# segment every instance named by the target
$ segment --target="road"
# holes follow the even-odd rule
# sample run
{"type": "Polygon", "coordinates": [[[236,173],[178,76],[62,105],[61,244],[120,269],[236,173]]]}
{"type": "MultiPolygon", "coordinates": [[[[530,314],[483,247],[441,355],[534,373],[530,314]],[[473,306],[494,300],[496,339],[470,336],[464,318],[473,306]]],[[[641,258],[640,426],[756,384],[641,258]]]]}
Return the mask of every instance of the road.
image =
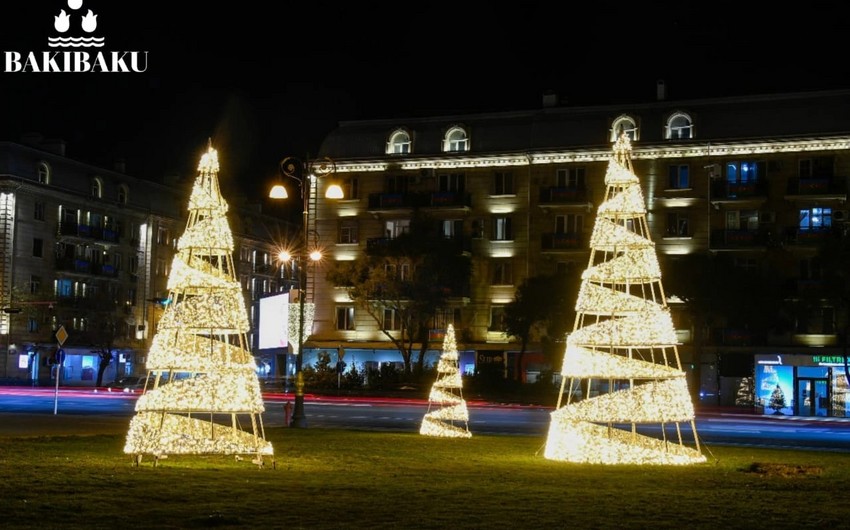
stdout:
{"type": "MultiPolygon", "coordinates": [[[[61,389],[57,395],[53,389],[17,387],[0,387],[0,436],[37,436],[55,434],[96,433],[124,433],[134,410],[136,395],[95,393],[90,389],[81,390],[61,389]]],[[[761,416],[727,412],[697,412],[696,423],[701,443],[705,445],[728,445],[850,452],[850,419],[761,416]]],[[[419,425],[428,408],[427,401],[410,399],[346,398],[307,396],[305,400],[305,415],[309,428],[332,428],[418,432],[419,425]]],[[[547,436],[551,407],[497,404],[469,401],[468,405],[470,418],[469,429],[473,434],[522,435],[547,436]]],[[[292,400],[292,395],[267,394],[263,423],[267,428],[284,426],[284,402],[292,400]]],[[[645,427],[646,433],[660,435],[660,427],[645,427]]],[[[686,429],[684,435],[692,438],[691,429],[686,429]]]]}

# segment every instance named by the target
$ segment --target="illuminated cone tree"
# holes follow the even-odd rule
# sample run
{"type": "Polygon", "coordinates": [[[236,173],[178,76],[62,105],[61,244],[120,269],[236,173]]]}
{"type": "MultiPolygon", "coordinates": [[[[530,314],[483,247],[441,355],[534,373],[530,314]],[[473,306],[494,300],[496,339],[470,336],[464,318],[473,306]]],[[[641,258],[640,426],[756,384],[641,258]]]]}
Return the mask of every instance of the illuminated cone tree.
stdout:
{"type": "Polygon", "coordinates": [[[147,385],[135,406],[136,414],[131,421],[124,449],[125,453],[134,455],[137,466],[144,454],[157,458],[169,455],[197,454],[250,455],[256,464],[263,466],[263,456],[273,457],[273,447],[265,439],[262,417],[264,406],[254,360],[248,348],[247,336],[249,322],[242,289],[235,275],[232,255],[234,248],[233,238],[226,216],[228,207],[219,190],[217,152],[211,147],[202,157],[189,201],[187,227],[179,240],[167,284],[171,303],[167,306],[157,328],[147,360],[147,385]]]}
{"type": "Polygon", "coordinates": [[[610,464],[690,464],[704,462],[695,426],[693,405],[677,349],[677,339],[662,285],[656,251],[648,230],[645,204],[639,181],[632,168],[630,141],[624,134],[615,143],[605,178],[606,190],[591,236],[589,266],[584,272],[576,304],[576,319],[573,332],[568,335],[562,370],[562,383],[557,407],[552,413],[544,454],[547,459],[581,463],[610,464]],[[639,433],[640,427],[661,425],[661,438],[639,433]],[[685,443],[682,425],[690,425],[695,448],[685,443]]]}
{"type": "Polygon", "coordinates": [[[438,363],[437,372],[437,378],[431,389],[429,396],[429,408],[421,423],[420,434],[438,437],[455,437],[470,438],[471,434],[468,429],[468,412],[466,403],[462,396],[462,377],[459,367],[459,360],[453,324],[449,324],[444,340],[442,353],[438,363]]]}

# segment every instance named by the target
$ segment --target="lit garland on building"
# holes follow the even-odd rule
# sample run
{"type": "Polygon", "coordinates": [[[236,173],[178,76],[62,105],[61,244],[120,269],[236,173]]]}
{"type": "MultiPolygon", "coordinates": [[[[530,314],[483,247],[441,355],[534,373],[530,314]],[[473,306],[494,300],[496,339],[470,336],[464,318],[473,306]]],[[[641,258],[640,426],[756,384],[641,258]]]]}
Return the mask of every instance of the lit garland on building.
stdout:
{"type": "Polygon", "coordinates": [[[590,241],[591,253],[576,303],[577,316],[574,330],[568,337],[561,373],[562,383],[558,405],[552,414],[544,455],[547,459],[579,463],[683,465],[706,462],[701,452],[694,419],[694,409],[678,354],[676,334],[661,282],[661,274],[654,244],[651,240],[646,219],[646,209],[639,181],[632,168],[630,141],[624,134],[615,144],[605,179],[606,195],[598,210],[590,241]],[[637,432],[642,425],[661,425],[662,439],[637,432]],[[696,448],[685,445],[681,424],[689,424],[696,448]],[[566,404],[560,403],[566,393],[566,404]]]}
{"type": "Polygon", "coordinates": [[[459,358],[453,324],[449,324],[444,340],[442,353],[437,366],[437,379],[431,389],[429,396],[429,408],[421,423],[420,434],[437,437],[455,437],[468,438],[472,436],[468,428],[468,412],[466,403],[462,396],[462,375],[459,369],[459,358]]]}
{"type": "Polygon", "coordinates": [[[228,207],[220,193],[218,178],[219,165],[216,152],[211,146],[202,158],[189,202],[189,217],[185,232],[179,239],[168,282],[170,302],[159,322],[147,359],[148,376],[144,394],[138,399],[125,442],[124,452],[134,455],[137,465],[145,454],[157,459],[169,455],[205,454],[250,455],[260,467],[265,456],[273,457],[273,447],[265,438],[262,417],[264,405],[254,360],[248,348],[249,319],[241,287],[235,276],[232,254],[235,246],[226,216],[228,207]]]}

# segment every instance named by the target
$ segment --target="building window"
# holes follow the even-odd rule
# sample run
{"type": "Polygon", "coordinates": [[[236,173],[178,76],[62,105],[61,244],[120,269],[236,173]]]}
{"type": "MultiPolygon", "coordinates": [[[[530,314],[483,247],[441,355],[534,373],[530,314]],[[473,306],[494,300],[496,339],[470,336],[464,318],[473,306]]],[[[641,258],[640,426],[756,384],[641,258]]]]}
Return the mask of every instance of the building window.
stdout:
{"type": "Polygon", "coordinates": [[[689,139],[693,137],[693,125],[690,116],[684,113],[675,113],[669,118],[665,127],[665,139],[689,139]]]}
{"type": "Polygon", "coordinates": [[[505,259],[493,260],[493,275],[491,285],[513,285],[512,266],[512,261],[505,259]]]}
{"type": "Polygon", "coordinates": [[[29,318],[28,321],[27,329],[29,333],[34,333],[38,332],[39,328],[38,322],[37,319],[33,318],[29,318]]]}
{"type": "Polygon", "coordinates": [[[690,188],[689,177],[689,166],[686,164],[676,165],[678,164],[668,165],[668,185],[669,189],[686,189],[690,188]]]}
{"type": "Polygon", "coordinates": [[[359,229],[357,218],[344,218],[339,220],[338,237],[338,244],[357,244],[359,241],[359,229]]]}
{"type": "Polygon", "coordinates": [[[509,171],[498,171],[494,173],[493,195],[515,195],[513,173],[509,171]]]}
{"type": "Polygon", "coordinates": [[[506,318],[504,306],[491,306],[490,315],[490,323],[488,327],[488,331],[495,332],[504,332],[506,329],[506,318]]]}
{"type": "Polygon", "coordinates": [[[448,219],[446,220],[439,221],[440,225],[440,232],[442,236],[447,239],[451,239],[461,237],[463,233],[463,219],[448,219]]]}
{"type": "Polygon", "coordinates": [[[351,177],[342,180],[341,185],[343,192],[343,199],[355,199],[359,198],[359,183],[357,177],[351,177]]]}
{"type": "Polygon", "coordinates": [[[555,181],[555,187],[560,188],[574,189],[575,190],[584,189],[585,185],[585,167],[575,167],[573,168],[562,168],[556,170],[555,181]]]}
{"type": "Polygon", "coordinates": [[[30,278],[29,288],[30,294],[36,294],[40,291],[41,287],[41,277],[33,275],[31,275],[30,278]]]}
{"type": "Polygon", "coordinates": [[[51,173],[50,166],[44,162],[40,162],[38,165],[38,182],[42,184],[50,184],[51,177],[51,173]]]}
{"type": "Polygon", "coordinates": [[[465,174],[461,173],[453,173],[451,174],[441,174],[438,178],[440,192],[452,192],[459,193],[465,191],[465,174]]]}
{"type": "Polygon", "coordinates": [[[744,161],[746,162],[731,161],[726,163],[726,180],[730,183],[740,183],[757,182],[765,173],[765,162],[744,161]]]}
{"type": "Polygon", "coordinates": [[[384,330],[398,330],[400,327],[400,320],[397,313],[395,309],[384,309],[382,326],[384,330]]]}
{"type": "Polygon", "coordinates": [[[799,209],[799,221],[798,226],[800,230],[811,230],[813,231],[830,229],[832,225],[832,208],[813,207],[806,209],[799,209]]]}
{"type": "Polygon", "coordinates": [[[726,212],[726,230],[757,230],[759,226],[759,215],[757,210],[734,210],[726,212]]]}
{"type": "Polygon", "coordinates": [[[397,130],[391,134],[387,144],[387,154],[409,154],[412,150],[410,135],[405,131],[401,130],[397,130]]]}
{"type": "Polygon", "coordinates": [[[495,217],[493,221],[492,240],[499,241],[513,241],[512,219],[509,217],[495,217]]]}
{"type": "Polygon", "coordinates": [[[336,306],[336,330],[355,330],[354,313],[354,306],[336,306]]]}
{"type": "Polygon", "coordinates": [[[397,220],[389,220],[385,222],[385,237],[388,239],[393,239],[403,234],[408,233],[410,226],[410,219],[399,219],[397,220]]]}
{"type": "Polygon", "coordinates": [[[443,308],[441,309],[437,309],[434,316],[433,329],[447,329],[449,324],[459,327],[461,320],[461,312],[460,308],[443,308]]]}
{"type": "Polygon", "coordinates": [[[631,141],[636,141],[639,139],[638,128],[634,119],[626,115],[616,118],[612,124],[610,139],[611,142],[616,142],[619,137],[623,134],[627,135],[631,141]]]}
{"type": "Polygon", "coordinates": [[[669,212],[667,215],[667,225],[665,235],[667,237],[690,237],[689,224],[689,217],[687,212],[669,212]]]}
{"type": "Polygon", "coordinates": [[[33,245],[32,256],[40,258],[43,257],[43,239],[39,238],[33,238],[33,245]]]}
{"type": "Polygon", "coordinates": [[[73,282],[69,279],[57,279],[54,284],[55,288],[54,289],[55,293],[54,293],[57,297],[68,298],[72,297],[74,293],[73,290],[73,282]]]}
{"type": "Polygon", "coordinates": [[[129,190],[127,186],[122,184],[123,185],[119,185],[118,192],[118,204],[126,205],[128,201],[129,190]]]}
{"type": "Polygon", "coordinates": [[[157,244],[168,245],[170,242],[170,230],[166,227],[159,227],[157,233],[157,244]]]}
{"type": "Polygon", "coordinates": [[[446,152],[465,152],[469,150],[469,140],[466,131],[460,127],[453,127],[446,133],[444,141],[443,150],[446,152]]]}
{"type": "Polygon", "coordinates": [[[818,157],[807,159],[800,159],[798,165],[800,178],[830,178],[834,176],[834,161],[833,157],[818,157]]]}
{"type": "Polygon", "coordinates": [[[91,179],[91,185],[90,192],[92,198],[102,198],[103,185],[102,181],[99,177],[95,177],[91,179]]]}
{"type": "Polygon", "coordinates": [[[45,207],[44,202],[40,201],[35,201],[34,206],[33,216],[34,220],[43,221],[45,218],[45,207]]]}
{"type": "Polygon", "coordinates": [[[581,234],[583,229],[583,214],[565,214],[555,216],[555,234],[581,234]]]}
{"type": "Polygon", "coordinates": [[[156,260],[155,275],[158,276],[167,276],[167,271],[165,259],[159,258],[156,260]]]}

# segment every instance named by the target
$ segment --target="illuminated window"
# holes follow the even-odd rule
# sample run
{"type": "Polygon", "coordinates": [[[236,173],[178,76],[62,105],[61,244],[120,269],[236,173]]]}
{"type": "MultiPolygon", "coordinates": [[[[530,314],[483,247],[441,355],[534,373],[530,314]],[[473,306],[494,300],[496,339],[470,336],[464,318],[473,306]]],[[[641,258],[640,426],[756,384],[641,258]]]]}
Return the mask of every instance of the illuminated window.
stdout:
{"type": "Polygon", "coordinates": [[[512,262],[506,259],[493,260],[493,273],[491,285],[513,285],[512,262]]]}
{"type": "Polygon", "coordinates": [[[736,184],[757,182],[765,173],[765,163],[753,161],[731,161],[726,163],[726,182],[736,184]]]}
{"type": "Polygon", "coordinates": [[[634,119],[628,116],[624,115],[614,120],[611,128],[610,141],[615,142],[624,133],[628,136],[631,141],[636,141],[639,139],[638,128],[634,119]]]}
{"type": "Polygon", "coordinates": [[[494,173],[493,191],[493,195],[515,195],[513,173],[509,171],[498,171],[494,173]]]}
{"type": "Polygon", "coordinates": [[[433,327],[435,329],[446,329],[449,324],[458,327],[461,321],[461,312],[460,308],[443,308],[441,309],[437,309],[434,316],[433,327]]]}
{"type": "Polygon", "coordinates": [[[449,239],[460,237],[463,232],[463,219],[448,219],[440,221],[440,232],[443,237],[449,239]]]}
{"type": "Polygon", "coordinates": [[[161,277],[167,275],[167,271],[165,259],[159,258],[156,261],[155,275],[161,277]]]}
{"type": "Polygon", "coordinates": [[[496,217],[493,219],[492,240],[499,241],[509,241],[513,240],[512,218],[508,217],[496,217]]]}
{"type": "Polygon", "coordinates": [[[412,142],[409,134],[403,130],[397,130],[391,134],[387,144],[387,154],[407,154],[411,153],[412,142]]]}
{"type": "Polygon", "coordinates": [[[670,116],[665,127],[665,139],[689,139],[693,137],[693,126],[692,121],[689,115],[679,112],[670,116]]]}
{"type": "Polygon", "coordinates": [[[344,218],[339,221],[339,232],[338,243],[343,244],[355,244],[359,242],[359,227],[357,219],[353,218],[344,218]]]}
{"type": "Polygon", "coordinates": [[[465,130],[460,127],[454,127],[448,130],[444,139],[443,150],[446,152],[464,152],[469,150],[469,139],[465,130]]]}
{"type": "Polygon", "coordinates": [[[798,226],[800,230],[810,231],[829,230],[832,225],[832,208],[813,207],[799,210],[799,221],[798,226]]]}
{"type": "Polygon", "coordinates": [[[410,226],[410,219],[398,219],[396,220],[389,220],[385,222],[385,237],[389,239],[393,239],[403,234],[408,233],[410,226]]]}
{"type": "Polygon", "coordinates": [[[759,215],[757,210],[732,210],[726,212],[726,230],[757,230],[759,227],[759,215]]]}
{"type": "Polygon", "coordinates": [[[686,189],[690,188],[689,175],[689,166],[686,164],[674,164],[668,166],[668,189],[686,189]]]}
{"type": "Polygon", "coordinates": [[[160,226],[157,232],[157,244],[168,245],[170,242],[170,232],[168,228],[160,226]]]}
{"type": "Polygon", "coordinates": [[[687,212],[669,212],[667,215],[667,223],[665,235],[667,237],[691,237],[690,230],[689,216],[687,212]]]}
{"type": "Polygon", "coordinates": [[[336,330],[355,330],[354,311],[354,306],[336,306],[336,330]]]}
{"type": "Polygon", "coordinates": [[[73,297],[73,282],[69,279],[57,279],[54,284],[54,293],[57,297],[68,298],[73,297]]]}
{"type": "Polygon", "coordinates": [[[51,176],[51,172],[50,167],[46,162],[42,162],[38,164],[38,182],[42,184],[50,184],[51,176]]]}

